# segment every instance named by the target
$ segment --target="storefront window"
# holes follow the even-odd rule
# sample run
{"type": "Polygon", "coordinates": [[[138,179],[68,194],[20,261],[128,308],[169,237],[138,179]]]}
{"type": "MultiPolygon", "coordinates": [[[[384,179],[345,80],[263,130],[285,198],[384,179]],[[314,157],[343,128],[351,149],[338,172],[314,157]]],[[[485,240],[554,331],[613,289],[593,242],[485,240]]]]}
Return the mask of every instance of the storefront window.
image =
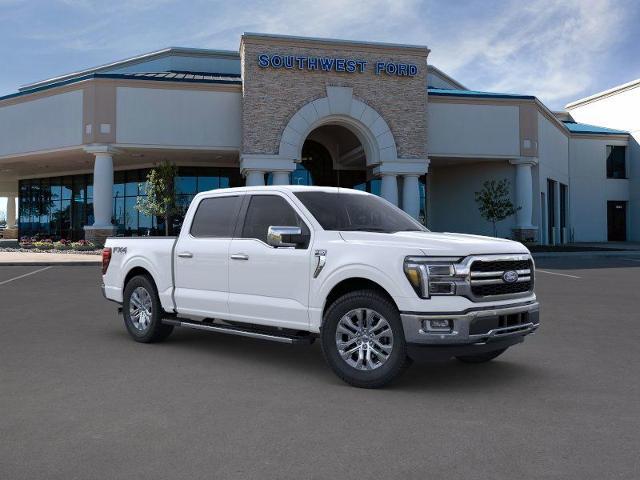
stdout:
{"type": "MultiPolygon", "coordinates": [[[[19,188],[19,227],[21,236],[37,236],[57,240],[62,238],[76,240],[84,237],[83,227],[94,223],[93,208],[93,175],[75,175],[71,176],[21,180],[19,188]]],[[[114,173],[113,198],[113,223],[116,228],[116,235],[129,236],[163,235],[164,231],[163,219],[150,217],[139,212],[136,207],[138,197],[146,195],[146,179],[148,169],[140,170],[118,171],[114,173]]],[[[173,229],[177,232],[182,222],[183,216],[197,192],[242,185],[242,180],[238,168],[202,168],[180,167],[176,179],[177,201],[182,213],[173,220],[173,229]]]]}

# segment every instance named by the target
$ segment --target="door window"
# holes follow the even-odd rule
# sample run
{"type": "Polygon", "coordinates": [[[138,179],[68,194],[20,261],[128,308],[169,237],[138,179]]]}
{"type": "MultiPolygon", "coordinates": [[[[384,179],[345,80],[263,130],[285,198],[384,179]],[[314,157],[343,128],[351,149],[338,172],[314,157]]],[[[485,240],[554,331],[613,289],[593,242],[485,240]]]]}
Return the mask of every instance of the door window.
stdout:
{"type": "Polygon", "coordinates": [[[284,198],[274,195],[253,195],[251,199],[246,214],[242,232],[242,238],[252,238],[260,240],[267,244],[267,232],[269,226],[297,226],[301,227],[303,233],[309,233],[308,228],[288,202],[284,198]]]}
{"type": "Polygon", "coordinates": [[[241,197],[237,196],[225,196],[203,199],[199,204],[192,223],[190,233],[195,237],[203,237],[232,238],[241,202],[241,197]]]}

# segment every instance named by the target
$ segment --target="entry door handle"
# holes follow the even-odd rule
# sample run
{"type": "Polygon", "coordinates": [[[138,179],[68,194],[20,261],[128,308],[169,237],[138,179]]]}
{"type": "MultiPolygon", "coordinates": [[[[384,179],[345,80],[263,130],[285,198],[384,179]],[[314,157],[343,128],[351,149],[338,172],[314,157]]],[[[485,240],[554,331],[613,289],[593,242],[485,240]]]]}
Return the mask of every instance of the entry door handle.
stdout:
{"type": "Polygon", "coordinates": [[[183,258],[192,258],[193,256],[194,255],[190,252],[182,252],[178,254],[178,257],[183,258]]]}
{"type": "Polygon", "coordinates": [[[229,257],[233,260],[249,260],[249,256],[246,254],[240,253],[236,253],[238,254],[233,254],[229,257]]]}

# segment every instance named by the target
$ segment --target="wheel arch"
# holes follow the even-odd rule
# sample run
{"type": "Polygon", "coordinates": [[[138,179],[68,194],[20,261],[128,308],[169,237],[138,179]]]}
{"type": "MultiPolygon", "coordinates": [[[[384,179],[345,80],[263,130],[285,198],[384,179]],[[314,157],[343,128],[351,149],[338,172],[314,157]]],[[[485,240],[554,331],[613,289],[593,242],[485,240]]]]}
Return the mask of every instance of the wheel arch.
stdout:
{"type": "Polygon", "coordinates": [[[150,271],[144,267],[140,266],[133,266],[127,273],[124,278],[123,285],[123,292],[126,286],[130,280],[136,276],[143,275],[149,277],[157,291],[158,288],[154,278],[150,271]]]}
{"type": "Polygon", "coordinates": [[[354,291],[363,290],[373,290],[378,292],[393,304],[398,310],[398,306],[393,297],[382,285],[372,279],[360,276],[355,276],[353,277],[345,278],[334,285],[326,296],[322,310],[322,321],[324,321],[324,317],[327,310],[337,299],[346,294],[354,291]]]}

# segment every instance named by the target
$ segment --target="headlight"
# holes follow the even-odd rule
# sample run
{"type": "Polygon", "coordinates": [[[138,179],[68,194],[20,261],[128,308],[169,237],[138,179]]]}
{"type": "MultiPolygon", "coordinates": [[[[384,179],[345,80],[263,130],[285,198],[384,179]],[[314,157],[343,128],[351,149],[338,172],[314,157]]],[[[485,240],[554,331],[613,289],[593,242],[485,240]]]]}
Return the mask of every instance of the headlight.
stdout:
{"type": "Polygon", "coordinates": [[[459,262],[461,258],[455,257],[406,257],[404,261],[404,272],[417,295],[422,298],[429,298],[433,295],[456,295],[456,280],[461,278],[456,276],[455,264],[459,262]]]}

